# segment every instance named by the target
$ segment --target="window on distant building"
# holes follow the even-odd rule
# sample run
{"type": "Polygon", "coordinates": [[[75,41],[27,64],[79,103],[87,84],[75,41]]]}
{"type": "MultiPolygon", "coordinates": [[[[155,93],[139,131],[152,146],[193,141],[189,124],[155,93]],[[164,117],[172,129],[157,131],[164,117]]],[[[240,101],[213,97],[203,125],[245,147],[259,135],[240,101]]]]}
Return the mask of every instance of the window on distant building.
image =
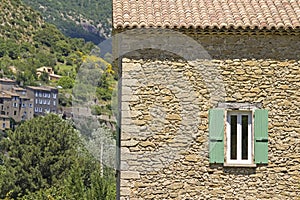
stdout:
{"type": "Polygon", "coordinates": [[[39,112],[43,112],[43,108],[40,107],[39,110],[39,112]]]}
{"type": "Polygon", "coordinates": [[[25,108],[26,106],[26,104],[24,103],[22,103],[22,108],[25,108]]]}
{"type": "Polygon", "coordinates": [[[268,111],[259,109],[247,110],[240,110],[224,109],[211,109],[209,112],[209,139],[210,137],[209,149],[210,163],[223,163],[229,166],[251,166],[257,164],[264,164],[268,163],[268,111]]]}
{"type": "Polygon", "coordinates": [[[17,111],[14,111],[14,115],[17,115],[17,111]]]}
{"type": "Polygon", "coordinates": [[[38,92],[35,92],[35,97],[38,97],[38,92]]]}
{"type": "Polygon", "coordinates": [[[56,105],[56,101],[54,99],[53,104],[55,107],[56,105]]]}
{"type": "Polygon", "coordinates": [[[38,112],[39,111],[38,107],[35,107],[35,112],[38,112]]]}
{"type": "Polygon", "coordinates": [[[18,107],[18,104],[14,102],[13,105],[13,107],[18,107]]]}
{"type": "Polygon", "coordinates": [[[6,128],[6,124],[4,122],[2,125],[2,128],[6,128]]]}
{"type": "Polygon", "coordinates": [[[32,104],[30,102],[29,107],[32,108],[32,104]]]}
{"type": "Polygon", "coordinates": [[[56,99],[57,95],[58,94],[53,93],[53,98],[56,99]]]}

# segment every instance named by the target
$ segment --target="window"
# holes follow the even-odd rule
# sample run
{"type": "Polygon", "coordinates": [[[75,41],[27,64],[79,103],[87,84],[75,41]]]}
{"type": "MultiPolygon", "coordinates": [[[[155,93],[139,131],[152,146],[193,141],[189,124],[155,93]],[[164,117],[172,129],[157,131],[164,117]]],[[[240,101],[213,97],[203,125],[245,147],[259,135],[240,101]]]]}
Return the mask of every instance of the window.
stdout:
{"type": "Polygon", "coordinates": [[[48,99],[47,104],[50,105],[51,101],[49,100],[48,99]]]}
{"type": "Polygon", "coordinates": [[[40,112],[44,111],[43,110],[40,106],[39,111],[40,112]]]}
{"type": "Polygon", "coordinates": [[[14,111],[14,115],[17,115],[17,111],[14,111]]]}
{"type": "Polygon", "coordinates": [[[251,112],[227,112],[226,131],[226,137],[227,141],[226,150],[226,163],[231,164],[252,164],[252,121],[251,112]]]}
{"type": "Polygon", "coordinates": [[[30,102],[29,107],[32,108],[32,104],[30,102]]]}
{"type": "Polygon", "coordinates": [[[13,107],[18,107],[18,104],[14,102],[13,105],[13,107]]]}
{"type": "Polygon", "coordinates": [[[43,101],[43,104],[47,104],[47,100],[45,98],[43,101]]]}
{"type": "Polygon", "coordinates": [[[39,104],[43,104],[43,99],[39,99],[39,104]]]}
{"type": "Polygon", "coordinates": [[[6,128],[6,124],[4,122],[2,125],[2,128],[6,128]]]}
{"type": "Polygon", "coordinates": [[[42,97],[42,92],[39,92],[39,97],[42,97]]]}
{"type": "Polygon", "coordinates": [[[26,106],[26,104],[24,103],[22,103],[22,108],[25,108],[26,106]]]}
{"type": "Polygon", "coordinates": [[[56,101],[54,100],[53,102],[53,106],[56,106],[56,101]]]}
{"type": "Polygon", "coordinates": [[[57,94],[53,93],[53,98],[56,99],[57,94]]]}
{"type": "Polygon", "coordinates": [[[38,97],[38,92],[35,92],[35,97],[38,97]]]}
{"type": "Polygon", "coordinates": [[[35,99],[35,104],[38,104],[38,99],[35,99]]]}
{"type": "Polygon", "coordinates": [[[39,107],[35,107],[35,112],[38,112],[39,109],[37,108],[39,107]]]}
{"type": "Polygon", "coordinates": [[[210,163],[223,163],[229,166],[240,165],[250,166],[256,164],[268,164],[268,111],[259,109],[247,110],[228,110],[219,108],[217,109],[211,109],[209,112],[209,157],[210,163]]]}

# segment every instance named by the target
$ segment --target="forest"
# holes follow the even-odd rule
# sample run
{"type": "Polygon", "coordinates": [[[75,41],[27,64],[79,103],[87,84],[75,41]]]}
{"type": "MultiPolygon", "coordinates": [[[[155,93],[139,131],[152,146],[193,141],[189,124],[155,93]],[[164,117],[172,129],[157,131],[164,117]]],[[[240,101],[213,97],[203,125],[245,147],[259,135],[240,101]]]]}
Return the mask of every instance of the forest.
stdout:
{"type": "Polygon", "coordinates": [[[50,1],[46,0],[22,0],[27,4],[36,10],[39,11],[45,20],[46,21],[55,25],[61,31],[66,35],[71,37],[82,38],[87,41],[91,41],[98,44],[104,39],[111,35],[111,25],[112,1],[108,0],[67,0],[69,1],[61,0],[54,0],[50,1]]]}

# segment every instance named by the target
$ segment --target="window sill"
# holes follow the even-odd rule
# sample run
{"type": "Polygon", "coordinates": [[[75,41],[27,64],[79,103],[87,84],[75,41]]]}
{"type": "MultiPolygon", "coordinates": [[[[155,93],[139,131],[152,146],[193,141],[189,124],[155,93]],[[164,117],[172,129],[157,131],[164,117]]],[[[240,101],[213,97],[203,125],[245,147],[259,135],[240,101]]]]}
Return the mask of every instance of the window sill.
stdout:
{"type": "Polygon", "coordinates": [[[224,163],[224,167],[245,167],[254,168],[258,166],[255,164],[236,164],[224,163]]]}

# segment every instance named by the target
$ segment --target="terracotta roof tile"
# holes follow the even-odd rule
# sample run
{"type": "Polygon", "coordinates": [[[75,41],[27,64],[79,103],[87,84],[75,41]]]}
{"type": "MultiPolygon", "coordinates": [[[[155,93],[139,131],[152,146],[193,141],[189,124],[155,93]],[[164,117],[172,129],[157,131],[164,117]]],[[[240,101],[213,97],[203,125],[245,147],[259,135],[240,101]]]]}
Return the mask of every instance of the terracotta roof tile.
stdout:
{"type": "Polygon", "coordinates": [[[120,28],[162,27],[173,28],[218,28],[235,29],[239,28],[246,29],[250,28],[265,29],[279,28],[290,29],[300,29],[300,0],[113,0],[113,25],[115,29],[120,28]]]}

